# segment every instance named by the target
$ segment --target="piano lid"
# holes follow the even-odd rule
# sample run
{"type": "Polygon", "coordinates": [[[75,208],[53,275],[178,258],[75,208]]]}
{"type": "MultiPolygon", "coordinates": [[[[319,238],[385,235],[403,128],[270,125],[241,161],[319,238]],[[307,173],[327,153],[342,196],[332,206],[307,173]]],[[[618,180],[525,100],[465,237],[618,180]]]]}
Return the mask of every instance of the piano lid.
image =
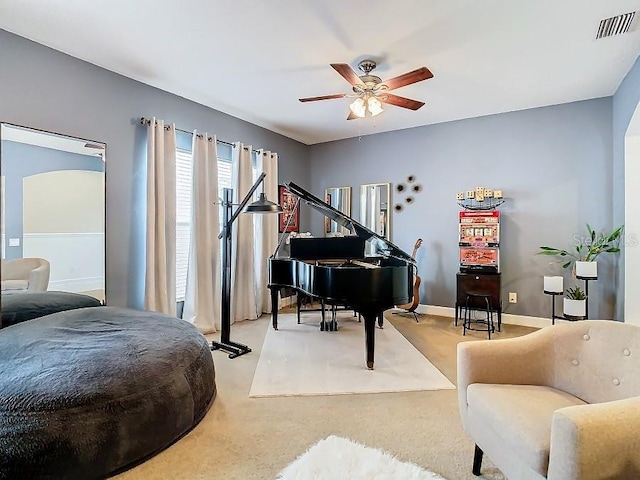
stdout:
{"type": "Polygon", "coordinates": [[[297,196],[307,204],[335,222],[349,230],[353,234],[358,236],[373,244],[377,252],[384,256],[388,256],[402,260],[415,265],[415,261],[410,255],[388,240],[380,236],[333,207],[296,184],[292,182],[289,182],[284,184],[290,192],[297,196]]]}

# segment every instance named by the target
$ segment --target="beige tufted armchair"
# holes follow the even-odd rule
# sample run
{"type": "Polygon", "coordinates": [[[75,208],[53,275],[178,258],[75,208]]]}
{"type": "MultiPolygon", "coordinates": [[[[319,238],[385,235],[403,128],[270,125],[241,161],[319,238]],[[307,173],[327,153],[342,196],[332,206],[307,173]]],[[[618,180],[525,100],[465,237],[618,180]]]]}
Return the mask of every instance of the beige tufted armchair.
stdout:
{"type": "Polygon", "coordinates": [[[476,443],[472,473],[479,476],[484,452],[510,480],[544,479],[557,480],[640,479],[640,327],[612,321],[591,320],[549,326],[529,335],[512,339],[460,343],[458,347],[458,394],[460,414],[464,430],[476,443]]]}
{"type": "Polygon", "coordinates": [[[40,258],[20,258],[9,260],[3,260],[0,266],[1,288],[2,291],[14,291],[18,290],[37,291],[46,291],[48,287],[50,274],[50,265],[47,260],[40,258]]]}

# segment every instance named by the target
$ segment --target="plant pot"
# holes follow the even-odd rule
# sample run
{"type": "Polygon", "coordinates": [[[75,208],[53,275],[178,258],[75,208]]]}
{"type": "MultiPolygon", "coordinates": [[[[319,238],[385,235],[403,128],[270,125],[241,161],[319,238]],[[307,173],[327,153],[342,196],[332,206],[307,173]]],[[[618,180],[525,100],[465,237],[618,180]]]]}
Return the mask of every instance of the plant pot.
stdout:
{"type": "Polygon", "coordinates": [[[545,293],[552,294],[562,294],[564,290],[563,289],[563,276],[544,276],[543,283],[543,288],[545,293]]]}
{"type": "Polygon", "coordinates": [[[580,278],[593,279],[597,279],[597,261],[575,261],[575,271],[576,277],[580,278]]]}
{"type": "Polygon", "coordinates": [[[586,300],[577,300],[571,299],[564,297],[563,311],[564,315],[569,319],[574,320],[583,320],[586,316],[586,300]]]}

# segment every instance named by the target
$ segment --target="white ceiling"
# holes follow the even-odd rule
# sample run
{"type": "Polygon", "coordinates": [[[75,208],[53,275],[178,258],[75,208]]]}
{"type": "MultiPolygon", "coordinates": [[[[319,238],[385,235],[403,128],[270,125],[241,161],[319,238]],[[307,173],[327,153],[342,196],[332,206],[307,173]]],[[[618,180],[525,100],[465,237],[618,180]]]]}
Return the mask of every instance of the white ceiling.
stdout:
{"type": "Polygon", "coordinates": [[[600,19],[640,9],[640,0],[290,0],[111,0],[107,1],[23,0],[0,2],[0,27],[97,65],[211,107],[308,144],[461,119],[613,95],[640,52],[640,12],[627,34],[595,40],[600,19]],[[328,65],[332,63],[348,63],[356,70],[358,61],[369,57],[380,62],[374,73],[384,80],[426,65],[435,78],[395,90],[394,94],[427,102],[418,112],[387,105],[384,113],[374,119],[347,121],[349,98],[300,103],[297,98],[350,92],[350,85],[328,65]]]}

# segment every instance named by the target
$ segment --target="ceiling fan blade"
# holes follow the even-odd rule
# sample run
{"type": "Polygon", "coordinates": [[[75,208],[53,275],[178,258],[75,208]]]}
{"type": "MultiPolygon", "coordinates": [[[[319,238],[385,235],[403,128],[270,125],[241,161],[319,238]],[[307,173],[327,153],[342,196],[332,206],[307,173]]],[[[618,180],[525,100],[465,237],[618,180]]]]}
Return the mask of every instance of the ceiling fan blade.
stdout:
{"type": "Polygon", "coordinates": [[[353,86],[357,85],[361,85],[364,83],[360,79],[355,71],[347,64],[330,64],[335,70],[353,86]]]}
{"type": "Polygon", "coordinates": [[[361,118],[359,117],[352,112],[350,112],[347,118],[347,120],[351,120],[361,118]]]}
{"type": "Polygon", "coordinates": [[[432,78],[433,74],[426,67],[422,67],[415,70],[393,78],[383,82],[384,84],[388,86],[388,90],[392,90],[408,85],[432,78]]]}
{"type": "Polygon", "coordinates": [[[342,98],[346,96],[346,94],[335,94],[333,95],[328,95],[315,97],[311,97],[303,98],[299,99],[300,102],[306,102],[322,100],[333,99],[342,98]]]}
{"type": "Polygon", "coordinates": [[[386,94],[386,92],[384,96],[378,97],[381,102],[413,110],[417,110],[422,107],[425,103],[423,102],[407,98],[391,94],[386,94]],[[386,97],[386,99],[383,98],[386,97]]]}

